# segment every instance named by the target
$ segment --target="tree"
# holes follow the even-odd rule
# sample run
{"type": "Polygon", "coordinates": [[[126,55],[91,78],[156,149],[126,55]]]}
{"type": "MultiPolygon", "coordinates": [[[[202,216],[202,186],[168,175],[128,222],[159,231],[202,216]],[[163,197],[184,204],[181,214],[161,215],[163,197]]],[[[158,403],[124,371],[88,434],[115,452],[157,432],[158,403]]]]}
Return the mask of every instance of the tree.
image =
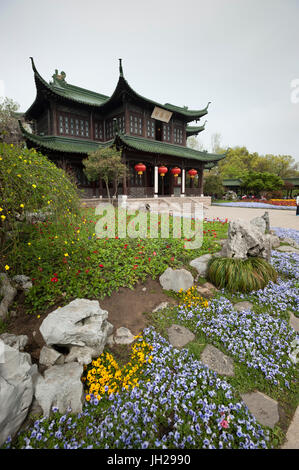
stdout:
{"type": "Polygon", "coordinates": [[[225,190],[223,186],[222,185],[222,180],[221,176],[212,174],[208,174],[208,175],[204,177],[204,194],[207,195],[211,196],[215,195],[217,199],[222,197],[225,192],[225,190]]]}
{"type": "Polygon", "coordinates": [[[193,135],[187,138],[187,146],[195,150],[202,151],[204,150],[204,147],[202,143],[197,137],[193,135]]]}
{"type": "Polygon", "coordinates": [[[116,195],[118,186],[120,181],[126,174],[127,169],[125,164],[121,163],[121,151],[118,151],[115,146],[107,148],[100,148],[94,152],[90,153],[87,159],[83,160],[83,164],[85,167],[84,172],[89,181],[95,181],[100,178],[104,180],[106,187],[109,201],[110,199],[109,183],[114,182],[115,184],[115,189],[114,196],[116,195]]]}
{"type": "Polygon", "coordinates": [[[259,156],[256,162],[255,167],[255,171],[260,171],[264,172],[264,171],[276,174],[282,178],[285,178],[299,175],[299,164],[295,162],[294,158],[289,155],[277,155],[267,154],[264,156],[259,156]]]}
{"type": "Polygon", "coordinates": [[[18,122],[18,118],[21,117],[17,112],[19,108],[19,104],[8,98],[0,100],[0,140],[4,143],[12,144],[16,145],[21,143],[24,140],[21,133],[18,122]]]}
{"type": "Polygon", "coordinates": [[[222,138],[220,133],[213,133],[211,137],[211,152],[214,153],[223,153],[223,149],[221,145],[221,142],[222,138]]]}
{"type": "Polygon", "coordinates": [[[247,192],[251,192],[256,194],[260,194],[261,192],[274,191],[279,189],[283,187],[284,183],[282,179],[278,176],[272,173],[264,172],[254,172],[250,171],[244,178],[243,176],[243,182],[242,186],[247,192]]]}

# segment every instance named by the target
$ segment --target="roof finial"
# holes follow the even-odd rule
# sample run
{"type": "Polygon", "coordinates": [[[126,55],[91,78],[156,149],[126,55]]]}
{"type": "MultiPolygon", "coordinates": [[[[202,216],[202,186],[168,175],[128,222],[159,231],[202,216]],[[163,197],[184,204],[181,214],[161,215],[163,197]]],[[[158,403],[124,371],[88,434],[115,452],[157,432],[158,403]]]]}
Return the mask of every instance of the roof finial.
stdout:
{"type": "Polygon", "coordinates": [[[122,60],[120,57],[119,62],[119,73],[122,78],[123,76],[122,61],[122,60]]]}
{"type": "Polygon", "coordinates": [[[33,57],[30,57],[32,68],[34,72],[37,72],[37,69],[36,69],[33,57]]]}

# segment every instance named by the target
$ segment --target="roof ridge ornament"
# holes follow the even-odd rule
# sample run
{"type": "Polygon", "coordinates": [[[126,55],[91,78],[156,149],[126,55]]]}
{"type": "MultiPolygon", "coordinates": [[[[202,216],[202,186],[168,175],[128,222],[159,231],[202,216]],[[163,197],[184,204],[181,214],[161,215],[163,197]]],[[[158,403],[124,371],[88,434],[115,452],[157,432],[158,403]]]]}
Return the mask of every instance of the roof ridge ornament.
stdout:
{"type": "Polygon", "coordinates": [[[122,64],[122,60],[123,59],[119,58],[119,71],[120,77],[124,78],[122,64]]]}
{"type": "Polygon", "coordinates": [[[57,85],[62,85],[66,84],[65,77],[66,79],[66,73],[63,71],[61,71],[59,75],[58,70],[59,69],[55,69],[55,73],[52,76],[53,80],[52,84],[57,85]]]}

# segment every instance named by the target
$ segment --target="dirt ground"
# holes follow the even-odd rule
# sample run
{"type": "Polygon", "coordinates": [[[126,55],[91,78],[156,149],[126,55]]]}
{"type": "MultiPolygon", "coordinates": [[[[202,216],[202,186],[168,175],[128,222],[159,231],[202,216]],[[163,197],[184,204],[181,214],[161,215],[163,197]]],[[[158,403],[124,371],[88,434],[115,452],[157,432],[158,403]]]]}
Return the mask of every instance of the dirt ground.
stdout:
{"type": "MultiPolygon", "coordinates": [[[[134,290],[126,288],[122,288],[111,296],[99,301],[101,308],[108,311],[108,320],[114,327],[114,331],[121,326],[127,327],[135,335],[141,332],[147,326],[148,321],[144,313],[150,312],[162,302],[166,301],[171,304],[175,304],[175,300],[164,293],[158,280],[148,279],[145,283],[136,285],[134,290]]],[[[40,352],[45,343],[41,334],[39,328],[46,315],[59,306],[52,306],[47,313],[42,314],[40,318],[32,314],[26,314],[22,306],[24,299],[21,294],[17,300],[20,307],[17,312],[17,316],[9,320],[7,331],[17,335],[28,335],[28,343],[24,351],[31,353],[33,363],[38,363],[40,352]]]]}

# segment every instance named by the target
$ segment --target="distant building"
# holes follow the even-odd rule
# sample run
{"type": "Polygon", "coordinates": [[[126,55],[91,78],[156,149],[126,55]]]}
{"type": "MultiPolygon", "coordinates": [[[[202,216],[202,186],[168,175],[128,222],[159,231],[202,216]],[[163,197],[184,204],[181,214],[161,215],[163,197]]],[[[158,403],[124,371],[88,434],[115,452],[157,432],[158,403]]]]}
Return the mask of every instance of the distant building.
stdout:
{"type": "Polygon", "coordinates": [[[47,83],[38,72],[31,57],[37,94],[35,100],[24,115],[26,121],[31,123],[32,133],[26,131],[20,122],[21,130],[29,148],[33,147],[41,151],[58,164],[63,164],[69,167],[75,172],[78,186],[85,189],[85,195],[106,195],[101,180],[90,184],[84,175],[82,161],[92,151],[115,144],[122,152],[122,158],[128,169],[127,177],[123,179],[119,193],[134,197],[149,197],[161,195],[190,195],[199,196],[203,194],[203,170],[214,166],[220,160],[224,158],[226,154],[211,154],[204,151],[198,151],[187,147],[187,138],[204,130],[204,125],[189,126],[189,122],[198,121],[208,113],[208,105],[200,110],[191,110],[186,107],[179,107],[168,103],[163,105],[142,96],[132,89],[124,77],[121,60],[119,66],[119,80],[111,97],[72,85],[66,82],[66,73],[56,71],[51,82],[47,83]],[[141,162],[143,170],[138,172],[134,167],[141,162]],[[166,167],[167,171],[163,173],[161,167],[166,167]],[[186,178],[188,171],[191,178],[186,178]]]}

